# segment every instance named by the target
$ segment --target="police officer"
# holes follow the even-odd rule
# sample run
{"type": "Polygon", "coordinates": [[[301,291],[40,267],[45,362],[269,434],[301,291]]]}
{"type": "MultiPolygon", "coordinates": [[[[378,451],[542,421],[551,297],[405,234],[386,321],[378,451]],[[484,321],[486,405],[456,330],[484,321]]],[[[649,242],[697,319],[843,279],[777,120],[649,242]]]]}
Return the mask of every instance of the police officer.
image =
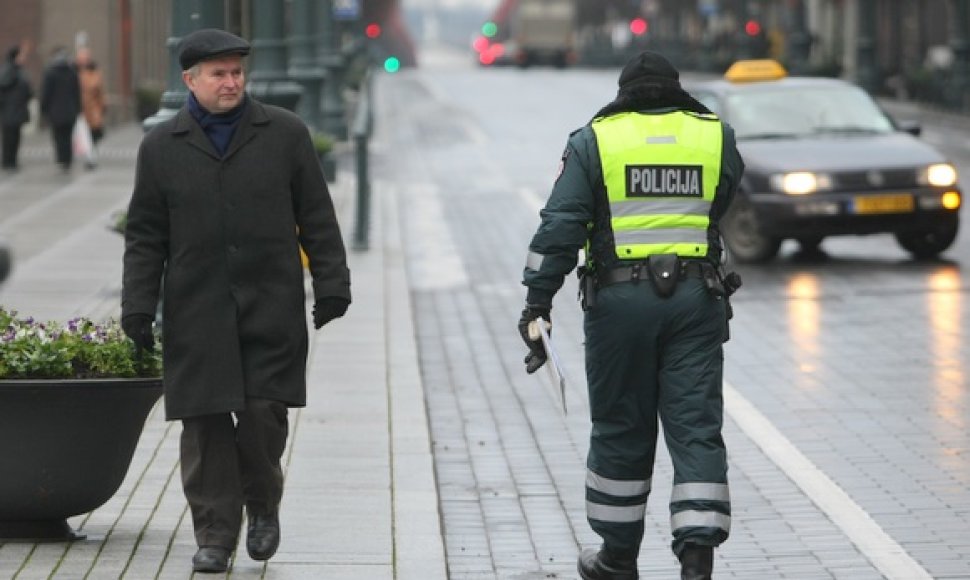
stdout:
{"type": "Polygon", "coordinates": [[[279,507],[283,490],[281,459],[288,433],[287,408],[305,406],[308,338],[301,247],[307,252],[315,299],[313,316],[316,329],[344,314],[350,302],[350,275],[333,204],[305,123],[289,111],[259,102],[246,94],[243,58],[251,51],[248,41],[222,30],[201,29],[183,37],[178,55],[189,94],[185,106],[172,118],[157,125],[145,137],[139,149],[134,188],[127,215],[122,298],[122,327],[140,348],[153,348],[152,322],[163,282],[165,418],[181,420],[180,459],[183,488],[191,510],[198,551],[191,561],[196,572],[225,572],[240,532],[243,508],[247,518],[246,550],[254,560],[271,559],[280,544],[279,507]]]}
{"type": "Polygon", "coordinates": [[[583,296],[586,363],[592,425],[586,475],[586,512],[591,527],[602,539],[601,548],[583,550],[577,566],[584,580],[638,579],[637,562],[653,468],[659,416],[675,472],[670,506],[673,550],[681,562],[683,580],[711,578],[713,550],[729,536],[730,517],[726,453],[722,435],[722,343],[727,340],[728,296],[740,283],[737,276],[723,273],[718,222],[732,199],[744,169],[732,129],[681,88],[678,72],[662,55],[647,51],[633,58],[620,73],[618,95],[587,124],[570,135],[557,178],[530,246],[523,282],[528,288],[526,306],[518,326],[528,348],[527,372],[535,372],[545,361],[544,350],[528,333],[529,322],[541,317],[549,323],[553,297],[575,264],[578,250],[585,246],[586,262],[580,269],[583,296]]]}

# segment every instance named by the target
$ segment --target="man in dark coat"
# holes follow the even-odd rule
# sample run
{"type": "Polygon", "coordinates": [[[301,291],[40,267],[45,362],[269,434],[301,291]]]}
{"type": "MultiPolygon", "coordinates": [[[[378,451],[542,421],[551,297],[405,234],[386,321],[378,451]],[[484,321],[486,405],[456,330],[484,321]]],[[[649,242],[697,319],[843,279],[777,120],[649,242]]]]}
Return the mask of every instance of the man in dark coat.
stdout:
{"type": "Polygon", "coordinates": [[[65,172],[69,171],[73,161],[72,142],[73,129],[81,109],[81,101],[79,79],[75,69],[68,59],[68,52],[66,48],[58,47],[52,51],[52,58],[44,74],[41,95],[40,110],[51,126],[56,160],[65,172]]]}
{"type": "Polygon", "coordinates": [[[2,127],[2,169],[15,172],[18,168],[18,154],[21,140],[22,126],[30,120],[28,105],[33,93],[29,82],[22,68],[22,63],[24,55],[19,46],[14,46],[8,51],[5,65],[0,70],[0,127],[2,127]]]}
{"type": "Polygon", "coordinates": [[[305,369],[308,344],[301,246],[308,256],[314,296],[313,318],[316,329],[344,314],[350,302],[350,282],[345,252],[332,201],[305,123],[288,111],[258,102],[244,92],[242,57],[250,52],[247,41],[221,30],[204,29],[185,36],[178,52],[189,96],[186,105],[171,119],[157,125],[145,138],[139,150],[134,188],[128,212],[122,298],[122,325],[140,348],[153,348],[152,323],[164,277],[164,377],[166,417],[182,420],[181,459],[183,487],[192,512],[198,551],[192,561],[196,572],[224,572],[236,544],[244,506],[248,520],[247,551],[255,560],[266,560],[276,552],[280,536],[278,514],[283,482],[280,460],[288,433],[287,408],[306,405],[305,369]]]}

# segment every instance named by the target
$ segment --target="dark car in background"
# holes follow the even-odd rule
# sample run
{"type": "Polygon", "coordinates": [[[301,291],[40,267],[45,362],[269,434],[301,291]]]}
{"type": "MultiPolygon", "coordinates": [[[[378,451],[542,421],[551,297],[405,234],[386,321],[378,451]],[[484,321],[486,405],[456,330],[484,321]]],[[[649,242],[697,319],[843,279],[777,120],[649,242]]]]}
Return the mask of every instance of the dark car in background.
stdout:
{"type": "Polygon", "coordinates": [[[746,170],[736,199],[722,222],[722,233],[730,255],[739,262],[765,262],[773,259],[785,239],[796,239],[806,251],[817,250],[824,237],[892,233],[901,247],[919,259],[934,258],[950,247],[958,234],[961,199],[956,170],[939,151],[919,139],[919,125],[902,126],[891,119],[863,89],[846,81],[831,78],[789,77],[778,62],[767,60],[737,62],[720,79],[687,84],[688,91],[734,128],[746,170]]]}

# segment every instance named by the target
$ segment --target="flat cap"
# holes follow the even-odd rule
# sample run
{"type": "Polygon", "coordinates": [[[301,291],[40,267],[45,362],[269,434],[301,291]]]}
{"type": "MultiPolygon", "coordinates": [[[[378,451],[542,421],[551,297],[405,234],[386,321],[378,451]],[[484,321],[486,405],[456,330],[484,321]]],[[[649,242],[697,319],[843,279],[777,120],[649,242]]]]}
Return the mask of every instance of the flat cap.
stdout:
{"type": "Polygon", "coordinates": [[[224,30],[209,28],[194,31],[182,38],[178,47],[178,56],[182,70],[187,70],[199,62],[205,60],[226,55],[237,54],[243,56],[248,55],[250,51],[250,44],[245,40],[224,30]]]}

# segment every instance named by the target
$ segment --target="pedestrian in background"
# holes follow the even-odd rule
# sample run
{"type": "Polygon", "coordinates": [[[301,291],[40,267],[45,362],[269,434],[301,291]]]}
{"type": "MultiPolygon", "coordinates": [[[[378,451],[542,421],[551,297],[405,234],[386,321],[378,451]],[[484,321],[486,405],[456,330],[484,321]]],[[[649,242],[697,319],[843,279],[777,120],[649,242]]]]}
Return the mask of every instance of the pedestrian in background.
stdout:
{"type": "Polygon", "coordinates": [[[647,51],[632,59],[620,73],[617,97],[570,137],[561,160],[560,172],[542,214],[541,224],[530,245],[523,280],[529,291],[518,329],[530,351],[526,359],[527,371],[534,372],[545,362],[547,353],[528,331],[529,322],[541,318],[550,323],[553,298],[576,263],[578,249],[587,247],[587,261],[581,270],[587,375],[592,425],[586,475],[586,512],[590,526],[604,541],[599,549],[584,549],[578,561],[579,574],[586,580],[638,579],[637,563],[653,469],[660,418],[675,473],[670,507],[673,550],[681,562],[683,580],[711,579],[714,549],[729,536],[730,518],[726,452],[722,436],[722,343],[727,340],[728,296],[740,285],[736,275],[724,274],[718,222],[733,198],[744,168],[732,130],[680,87],[678,72],[662,55],[647,51]]]}
{"type": "Polygon", "coordinates": [[[202,29],[183,37],[177,52],[189,94],[184,107],[171,119],[157,125],[141,142],[126,227],[122,298],[122,327],[140,348],[153,349],[152,323],[163,279],[164,386],[166,417],[182,421],[180,456],[184,492],[191,509],[198,551],[192,559],[195,572],[221,572],[226,570],[240,530],[243,508],[248,522],[246,548],[253,560],[267,560],[276,552],[280,539],[279,507],[283,489],[281,458],[288,433],[287,408],[305,406],[308,344],[301,246],[308,256],[314,296],[313,321],[315,329],[344,314],[350,302],[350,281],[344,246],[329,192],[305,122],[289,111],[258,102],[246,93],[242,59],[251,49],[244,39],[218,29],[202,29]]]}
{"type": "Polygon", "coordinates": [[[77,50],[75,61],[80,84],[81,106],[83,117],[89,129],[92,143],[89,153],[84,161],[86,167],[90,169],[95,167],[97,162],[97,147],[104,135],[104,120],[106,108],[106,102],[103,75],[99,65],[92,59],[90,48],[82,47],[77,50]]]}
{"type": "Polygon", "coordinates": [[[30,120],[28,104],[34,93],[22,67],[28,53],[19,46],[13,46],[7,51],[5,63],[0,70],[0,126],[2,126],[2,168],[7,171],[15,171],[19,169],[18,158],[23,126],[30,120]]]}
{"type": "Polygon", "coordinates": [[[81,109],[81,102],[79,80],[74,65],[70,62],[67,48],[57,46],[51,53],[51,59],[45,71],[42,86],[40,108],[42,114],[51,127],[56,161],[65,173],[69,171],[73,162],[72,139],[74,126],[81,109]]]}

